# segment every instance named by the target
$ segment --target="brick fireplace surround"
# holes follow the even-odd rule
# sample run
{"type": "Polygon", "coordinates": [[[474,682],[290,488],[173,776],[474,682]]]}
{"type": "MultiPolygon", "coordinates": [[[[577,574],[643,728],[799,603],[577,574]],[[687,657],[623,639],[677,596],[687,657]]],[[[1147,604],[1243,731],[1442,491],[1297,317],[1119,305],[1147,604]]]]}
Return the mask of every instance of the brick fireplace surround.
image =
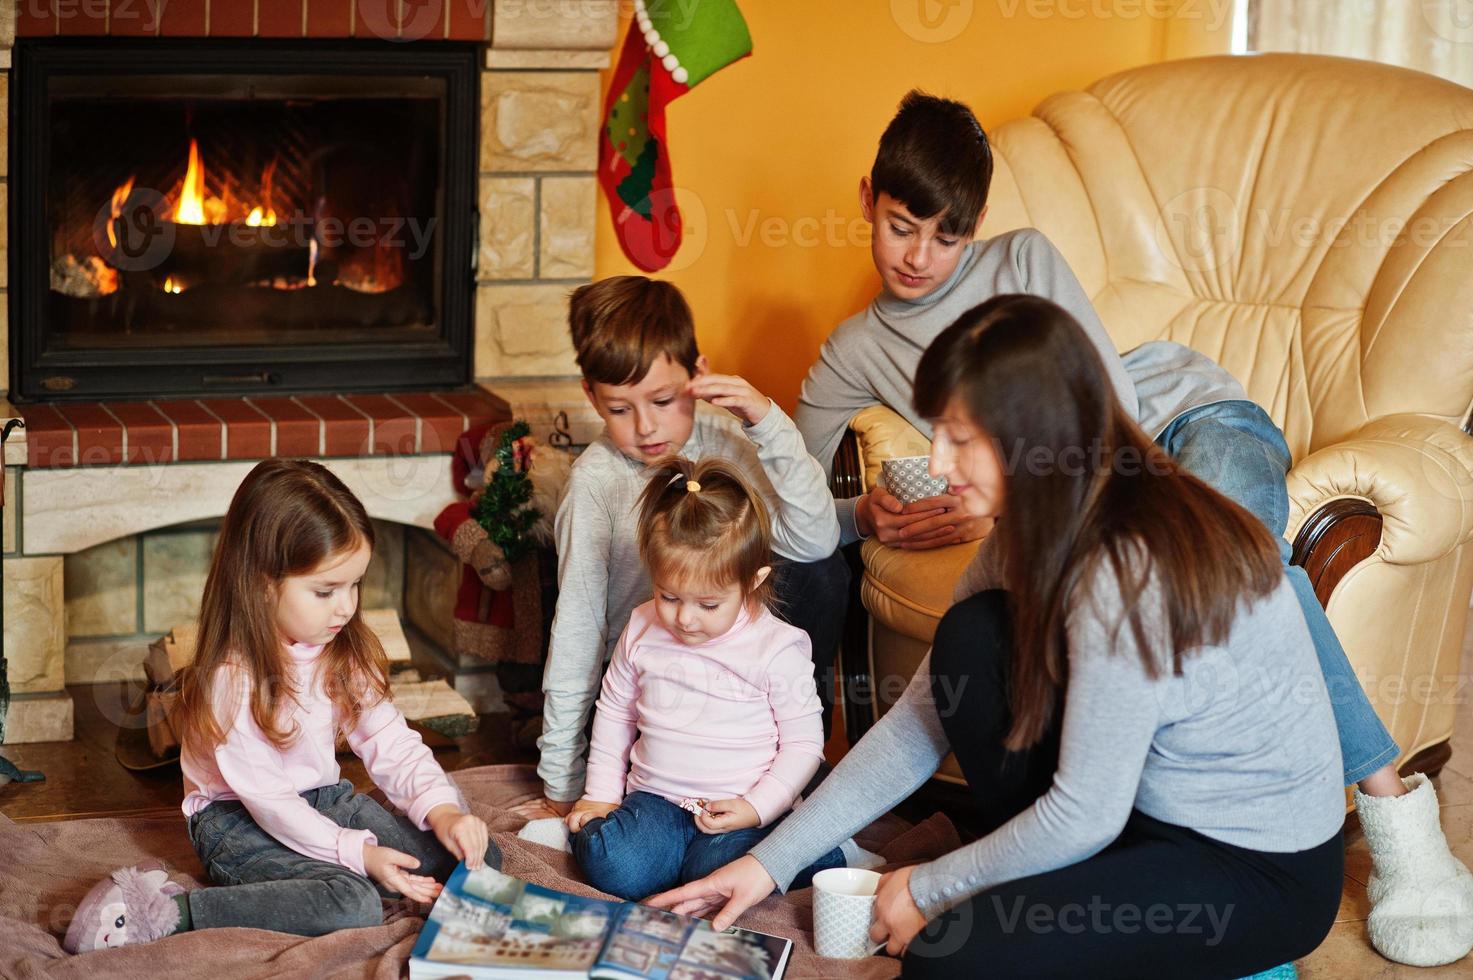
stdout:
{"type": "MultiPolygon", "coordinates": [[[[574,442],[586,442],[597,428],[578,390],[565,327],[566,294],[593,275],[596,146],[600,115],[600,76],[617,36],[617,0],[0,0],[0,125],[7,128],[14,39],[58,36],[328,38],[480,41],[484,46],[480,109],[479,228],[473,373],[480,391],[10,405],[9,345],[0,348],[0,422],[23,417],[4,447],[4,645],[13,695],[5,730],[6,743],[70,739],[73,701],[65,686],[134,677],[147,642],[195,613],[217,521],[253,461],[275,455],[318,458],[361,496],[378,528],[379,546],[363,592],[363,605],[399,608],[415,645],[453,671],[457,687],[484,711],[497,705],[494,675],[446,658],[459,564],[429,529],[434,516],[454,498],[448,457],[461,430],[511,411],[545,437],[561,412],[574,442]]],[[[9,322],[7,222],[0,222],[0,328],[9,322]]],[[[27,188],[10,187],[6,132],[0,130],[0,213],[27,188]]]]}

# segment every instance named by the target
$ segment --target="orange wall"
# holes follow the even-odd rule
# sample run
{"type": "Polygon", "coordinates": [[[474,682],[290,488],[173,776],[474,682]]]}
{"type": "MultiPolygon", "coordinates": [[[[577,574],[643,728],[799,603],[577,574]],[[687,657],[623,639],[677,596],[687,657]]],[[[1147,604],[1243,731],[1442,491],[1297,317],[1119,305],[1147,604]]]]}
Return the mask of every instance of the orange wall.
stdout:
{"type": "MultiPolygon", "coordinates": [[[[859,179],[868,172],[879,136],[903,94],[913,87],[969,102],[986,128],[1025,114],[1044,97],[1123,69],[1168,58],[1228,51],[1231,25],[1229,0],[739,0],[754,39],[754,56],[725,69],[673,104],[668,113],[674,176],[686,223],[686,240],[669,268],[657,274],[680,285],[694,308],[700,345],[717,371],[741,374],[791,411],[801,382],[829,330],[872,298],[878,286],[857,201],[859,179]],[[924,6],[948,40],[928,42],[917,13],[924,6]]],[[[640,271],[625,259],[612,232],[606,199],[600,191],[596,271],[599,277],[640,271]]]]}

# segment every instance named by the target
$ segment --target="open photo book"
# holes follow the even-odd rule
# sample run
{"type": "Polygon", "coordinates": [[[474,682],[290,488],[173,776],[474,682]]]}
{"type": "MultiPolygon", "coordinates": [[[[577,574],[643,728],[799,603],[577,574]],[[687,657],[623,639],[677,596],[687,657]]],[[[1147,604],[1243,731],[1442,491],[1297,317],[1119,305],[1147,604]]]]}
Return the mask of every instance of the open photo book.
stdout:
{"type": "Polygon", "coordinates": [[[487,868],[472,872],[462,863],[453,873],[433,907],[410,960],[410,980],[456,976],[545,978],[549,977],[672,980],[780,980],[793,947],[790,940],[735,928],[717,934],[708,922],[631,903],[582,897],[547,889],[487,868]]]}

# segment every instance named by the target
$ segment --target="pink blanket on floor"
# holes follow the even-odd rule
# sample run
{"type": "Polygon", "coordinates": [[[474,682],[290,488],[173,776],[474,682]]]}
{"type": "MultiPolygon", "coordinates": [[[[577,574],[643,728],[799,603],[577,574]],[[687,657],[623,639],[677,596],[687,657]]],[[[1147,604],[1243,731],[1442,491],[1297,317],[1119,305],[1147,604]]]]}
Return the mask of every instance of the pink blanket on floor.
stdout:
{"type": "MultiPolygon", "coordinates": [[[[220,929],[180,934],[152,944],[67,957],[59,944],[74,909],[89,887],[114,868],[152,858],[162,859],[178,881],[204,883],[204,873],[188,841],[181,816],[104,819],[18,824],[0,815],[0,977],[217,977],[223,980],[289,976],[393,979],[403,976],[427,909],[403,901],[387,905],[384,925],[309,938],[251,929],[220,929]]],[[[600,894],[584,884],[570,855],[515,838],[520,821],[506,813],[507,808],[533,798],[541,788],[530,766],[492,766],[453,773],[475,812],[487,821],[504,855],[503,871],[546,886],[587,896],[600,894]]],[[[797,978],[842,976],[851,980],[895,977],[899,962],[882,956],[856,963],[823,959],[812,953],[811,889],[767,899],[743,916],[742,926],[793,939],[797,948],[786,976],[797,978]]],[[[960,845],[957,833],[945,816],[936,815],[914,827],[894,816],[884,817],[858,835],[859,842],[896,865],[934,858],[960,845]]]]}

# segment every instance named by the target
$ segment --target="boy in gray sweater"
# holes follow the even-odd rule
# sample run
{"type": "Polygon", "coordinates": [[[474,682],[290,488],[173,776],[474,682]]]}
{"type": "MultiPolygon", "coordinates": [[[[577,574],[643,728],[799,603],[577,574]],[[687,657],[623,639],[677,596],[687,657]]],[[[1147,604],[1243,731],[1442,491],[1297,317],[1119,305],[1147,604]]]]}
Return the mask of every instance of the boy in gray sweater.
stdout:
{"type": "Polygon", "coordinates": [[[832,671],[849,583],[848,565],[837,551],[839,528],[823,470],[807,451],[795,425],[779,407],[739,377],[713,374],[697,348],[691,311],[676,286],[638,276],[605,279],[574,291],[570,307],[570,329],[586,395],[605,423],[605,431],[577,458],[556,521],[559,591],[543,685],[545,701],[538,770],[545,800],[518,809],[526,817],[563,816],[583,794],[587,747],[586,727],[599,691],[603,669],[634,608],[651,597],[651,584],[636,547],[637,499],[645,485],[644,468],[664,455],[719,456],[737,465],[764,500],[770,517],[773,549],[782,561],[774,571],[780,616],[809,634],[827,735],[832,706],[832,671]]]}
{"type": "MultiPolygon", "coordinates": [[[[835,328],[802,386],[796,420],[809,449],[827,470],[853,414],[869,405],[888,405],[930,439],[931,427],[913,408],[912,381],[923,350],[961,314],[997,294],[1026,293],[1052,300],[1074,316],[1097,349],[1120,401],[1150,437],[1183,467],[1260,518],[1277,539],[1287,575],[1309,629],[1334,710],[1347,785],[1356,784],[1355,802],[1383,885],[1372,893],[1371,940],[1384,955],[1408,963],[1444,962],[1444,948],[1465,955],[1473,945],[1473,876],[1448,852],[1431,783],[1419,775],[1403,781],[1395,767],[1399,749],[1373,710],[1303,569],[1289,563],[1291,549],[1284,537],[1290,507],[1285,480],[1292,458],[1281,431],[1232,376],[1205,355],[1177,343],[1152,341],[1120,356],[1068,264],[1039,230],[1023,229],[974,241],[985,214],[993,163],[987,138],[968,106],[912,91],[882,137],[873,169],[860,186],[863,215],[873,224],[872,254],[884,287],[873,303],[835,328]],[[1444,923],[1403,899],[1429,886],[1465,908],[1451,937],[1444,923]],[[1421,876],[1393,875],[1397,854],[1418,853],[1432,870],[1421,876]]],[[[887,545],[919,550],[980,539],[991,523],[962,514],[957,497],[946,495],[905,505],[881,488],[836,504],[845,544],[870,535],[887,545]]]]}

